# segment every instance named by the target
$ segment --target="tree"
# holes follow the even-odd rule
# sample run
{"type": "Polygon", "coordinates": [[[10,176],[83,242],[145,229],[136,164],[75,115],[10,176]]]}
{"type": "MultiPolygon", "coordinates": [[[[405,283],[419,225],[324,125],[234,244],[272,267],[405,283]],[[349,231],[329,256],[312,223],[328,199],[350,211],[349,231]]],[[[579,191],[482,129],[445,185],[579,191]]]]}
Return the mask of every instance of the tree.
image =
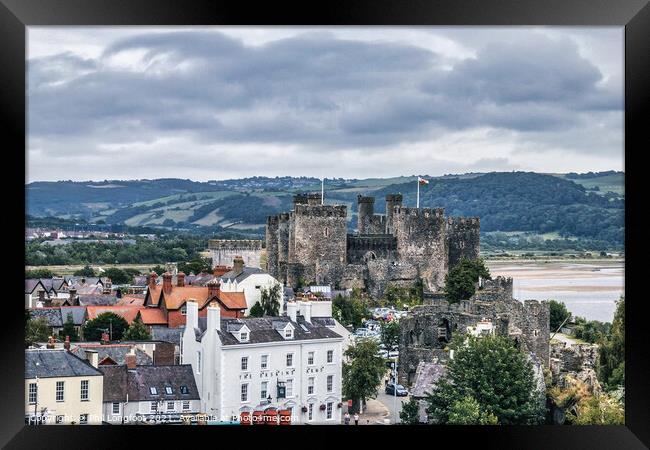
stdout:
{"type": "Polygon", "coordinates": [[[260,302],[256,302],[251,308],[249,312],[249,316],[252,317],[262,317],[264,314],[264,310],[261,305],[260,302]]]}
{"type": "Polygon", "coordinates": [[[125,270],[120,269],[116,267],[111,267],[106,269],[103,276],[110,278],[112,283],[118,285],[123,284],[127,284],[131,282],[132,278],[125,270]]]}
{"type": "Polygon", "coordinates": [[[459,425],[494,425],[498,424],[498,420],[495,415],[482,409],[480,404],[473,397],[468,395],[459,400],[455,401],[451,406],[449,414],[448,424],[459,425]]]}
{"type": "MultiPolygon", "coordinates": [[[[433,423],[447,424],[454,420],[453,413],[470,407],[470,399],[459,405],[453,405],[460,399],[470,396],[477,402],[481,413],[496,416],[499,424],[538,424],[544,419],[543,394],[537,390],[532,364],[524,353],[514,346],[514,342],[506,337],[494,335],[479,337],[456,335],[449,346],[455,350],[454,358],[448,363],[447,371],[427,398],[429,405],[427,411],[433,423]]],[[[479,414],[479,418],[487,417],[479,414]]]]}
{"type": "Polygon", "coordinates": [[[449,271],[445,280],[445,294],[450,303],[460,302],[458,301],[468,299],[475,293],[475,284],[479,281],[479,277],[486,279],[491,279],[490,273],[484,262],[481,258],[474,260],[463,258],[453,267],[449,271]]]}
{"type": "Polygon", "coordinates": [[[415,425],[420,423],[419,416],[419,406],[418,402],[413,397],[407,403],[402,402],[402,408],[399,414],[401,424],[410,425],[415,425]]]}
{"type": "Polygon", "coordinates": [[[64,324],[61,333],[60,331],[60,336],[64,337],[68,336],[71,342],[79,341],[79,337],[73,321],[73,317],[72,313],[68,313],[64,324]]]}
{"type": "Polygon", "coordinates": [[[269,287],[261,289],[261,296],[260,303],[263,311],[263,315],[270,316],[278,316],[281,298],[281,292],[282,286],[276,283],[269,287]]]}
{"type": "Polygon", "coordinates": [[[31,318],[27,321],[25,325],[25,347],[28,347],[32,345],[36,342],[42,342],[47,341],[51,333],[51,329],[46,319],[42,317],[36,318],[31,318]]]}
{"type": "Polygon", "coordinates": [[[25,273],[25,278],[28,279],[42,279],[52,278],[56,275],[49,269],[44,269],[40,268],[42,269],[28,270],[25,273]]]}
{"type": "Polygon", "coordinates": [[[178,265],[178,270],[188,274],[192,273],[196,274],[203,273],[210,273],[212,270],[211,259],[205,258],[196,258],[191,261],[185,262],[180,262],[178,265]]]}
{"type": "Polygon", "coordinates": [[[363,319],[369,318],[369,315],[366,306],[363,300],[360,296],[360,292],[353,290],[352,294],[348,299],[339,294],[333,299],[333,316],[345,326],[351,325],[357,328],[362,326],[363,319]]]}
{"type": "Polygon", "coordinates": [[[140,317],[137,317],[128,328],[124,334],[123,337],[124,340],[139,341],[150,340],[151,336],[148,329],[143,323],[140,317]]]}
{"type": "Polygon", "coordinates": [[[157,265],[153,267],[152,266],[151,271],[156,273],[159,277],[160,276],[167,271],[166,270],[163,266],[159,265],[157,265]]]}
{"type": "Polygon", "coordinates": [[[621,386],[624,386],[625,376],[625,299],[622,295],[617,303],[617,307],[612,325],[608,335],[601,344],[599,350],[599,358],[598,377],[601,382],[608,391],[616,389],[621,386]]]}
{"type": "Polygon", "coordinates": [[[570,419],[570,423],[578,425],[624,425],[624,409],[621,404],[606,393],[602,393],[599,395],[595,395],[578,402],[577,407],[575,410],[575,415],[570,419]]]}
{"type": "Polygon", "coordinates": [[[94,269],[93,269],[88,265],[84,266],[85,267],[74,272],[73,276],[90,277],[95,277],[96,273],[94,269]]]}
{"type": "Polygon", "coordinates": [[[555,332],[566,319],[570,319],[571,314],[568,310],[563,302],[559,302],[555,300],[550,300],[549,305],[550,318],[549,325],[550,331],[551,333],[555,332]]]}
{"type": "Polygon", "coordinates": [[[100,341],[103,332],[112,329],[112,340],[120,340],[128,326],[127,321],[121,316],[111,312],[105,312],[100,314],[96,318],[86,322],[83,328],[83,334],[85,339],[89,341],[100,341]]]}
{"type": "Polygon", "coordinates": [[[385,359],[378,355],[379,348],[376,341],[369,339],[360,339],[346,350],[344,354],[347,360],[343,365],[343,395],[347,398],[353,400],[352,411],[356,412],[360,411],[361,405],[369,398],[375,398],[377,394],[377,388],[386,371],[385,359]]]}
{"type": "Polygon", "coordinates": [[[395,320],[388,322],[384,322],[381,327],[381,343],[385,346],[386,350],[390,351],[395,350],[399,346],[400,332],[400,328],[399,323],[395,320]]]}

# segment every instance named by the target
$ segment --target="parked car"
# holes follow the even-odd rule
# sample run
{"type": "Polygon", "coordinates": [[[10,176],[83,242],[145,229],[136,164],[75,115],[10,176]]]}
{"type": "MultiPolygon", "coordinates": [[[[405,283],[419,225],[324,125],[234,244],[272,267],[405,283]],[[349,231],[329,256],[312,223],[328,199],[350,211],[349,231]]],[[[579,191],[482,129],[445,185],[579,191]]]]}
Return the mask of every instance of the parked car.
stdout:
{"type": "Polygon", "coordinates": [[[381,307],[383,308],[375,308],[372,313],[372,318],[376,320],[383,320],[386,316],[391,310],[392,309],[385,307],[381,307]]]}
{"type": "Polygon", "coordinates": [[[356,339],[363,338],[367,338],[379,341],[380,339],[380,333],[376,331],[370,330],[366,328],[358,328],[353,334],[354,338],[356,339]]]}
{"type": "Polygon", "coordinates": [[[390,382],[386,385],[385,389],[385,393],[389,395],[404,396],[408,396],[408,392],[405,387],[397,383],[396,388],[394,383],[390,382]]]}

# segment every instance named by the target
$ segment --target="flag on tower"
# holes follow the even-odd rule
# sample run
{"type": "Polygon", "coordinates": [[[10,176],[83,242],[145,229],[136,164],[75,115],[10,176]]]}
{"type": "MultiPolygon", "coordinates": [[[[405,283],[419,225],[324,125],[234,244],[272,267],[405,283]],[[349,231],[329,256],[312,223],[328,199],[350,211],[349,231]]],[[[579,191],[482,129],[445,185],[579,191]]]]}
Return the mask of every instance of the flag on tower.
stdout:
{"type": "Polygon", "coordinates": [[[418,176],[418,181],[420,185],[424,185],[429,184],[429,181],[423,178],[419,177],[418,176]]]}

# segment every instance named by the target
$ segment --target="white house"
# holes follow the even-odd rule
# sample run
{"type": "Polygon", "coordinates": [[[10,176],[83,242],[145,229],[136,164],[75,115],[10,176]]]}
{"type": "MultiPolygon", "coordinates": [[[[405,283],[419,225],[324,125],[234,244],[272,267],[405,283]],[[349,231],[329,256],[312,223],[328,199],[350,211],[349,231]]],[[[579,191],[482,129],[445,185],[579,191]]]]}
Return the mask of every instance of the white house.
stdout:
{"type": "Polygon", "coordinates": [[[278,317],[221,319],[219,306],[210,304],[206,318],[198,318],[198,306],[194,301],[187,304],[187,322],[182,341],[181,357],[183,364],[191,364],[201,399],[201,412],[224,421],[236,420],[258,422],[257,417],[279,413],[283,417],[291,416],[291,424],[339,424],[341,419],[342,385],[342,352],[343,338],[334,330],[338,325],[325,305],[316,312],[309,302],[288,304],[288,316],[278,317]]]}
{"type": "Polygon", "coordinates": [[[281,283],[267,272],[259,268],[244,266],[242,258],[234,258],[233,269],[220,276],[222,292],[244,292],[247,305],[247,309],[246,314],[248,314],[251,307],[261,300],[261,293],[262,289],[268,289],[274,285],[280,285],[280,305],[279,310],[281,315],[283,311],[283,289],[281,283]]]}

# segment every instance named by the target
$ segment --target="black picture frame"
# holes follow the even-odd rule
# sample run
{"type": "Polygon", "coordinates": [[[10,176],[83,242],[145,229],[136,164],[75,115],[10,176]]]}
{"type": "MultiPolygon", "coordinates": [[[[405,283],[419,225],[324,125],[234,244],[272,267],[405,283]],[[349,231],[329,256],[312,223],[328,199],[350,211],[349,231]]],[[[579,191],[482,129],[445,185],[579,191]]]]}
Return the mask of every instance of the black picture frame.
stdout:
{"type": "Polygon", "coordinates": [[[275,2],[253,3],[243,1],[99,0],[0,0],[0,122],[5,143],[3,152],[5,215],[7,241],[12,244],[12,251],[5,253],[7,293],[5,297],[2,348],[2,397],[0,443],[8,448],[115,448],[148,445],[155,439],[170,445],[174,437],[180,437],[183,446],[218,445],[233,437],[246,446],[258,440],[266,445],[312,446],[317,444],[350,446],[399,445],[451,445],[460,449],[469,444],[489,448],[551,448],[556,449],[645,448],[650,445],[650,392],[648,388],[650,352],[646,343],[647,317],[644,313],[640,279],[632,275],[631,267],[642,267],[641,204],[642,151],[648,148],[646,117],[650,103],[647,84],[650,77],[650,6],[646,0],[448,0],[442,1],[408,0],[396,1],[382,0],[310,2],[295,5],[275,2]],[[25,55],[26,45],[26,26],[39,25],[518,25],[625,26],[625,95],[626,285],[626,426],[446,427],[327,427],[279,427],[252,432],[245,427],[117,427],[87,426],[71,428],[67,426],[24,427],[24,362],[22,307],[17,293],[23,270],[18,262],[24,253],[23,241],[17,237],[24,232],[24,222],[17,211],[24,207],[24,179],[26,143],[25,55]],[[360,437],[365,443],[351,443],[360,437]]]}

